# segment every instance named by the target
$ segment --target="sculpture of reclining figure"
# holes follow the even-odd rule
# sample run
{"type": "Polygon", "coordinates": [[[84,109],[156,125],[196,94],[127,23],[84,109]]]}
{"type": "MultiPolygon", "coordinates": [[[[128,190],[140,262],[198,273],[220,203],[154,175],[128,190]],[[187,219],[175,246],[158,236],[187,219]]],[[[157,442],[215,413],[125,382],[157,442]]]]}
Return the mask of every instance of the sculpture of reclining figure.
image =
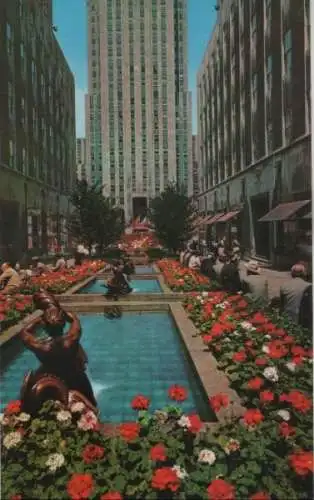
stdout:
{"type": "Polygon", "coordinates": [[[95,408],[97,405],[90,382],[86,374],[87,356],[80,343],[81,331],[80,321],[76,315],[63,310],[57,300],[51,295],[43,291],[34,295],[34,302],[37,307],[43,311],[43,316],[32,320],[20,333],[20,337],[26,347],[33,352],[41,364],[39,368],[28,377],[28,386],[24,398],[25,405],[27,405],[27,396],[31,390],[30,384],[34,386],[44,377],[51,376],[61,381],[65,386],[68,391],[77,391],[83,395],[95,408]],[[36,338],[35,333],[39,327],[44,327],[49,337],[43,340],[36,338]],[[67,333],[64,334],[64,329],[67,321],[71,324],[67,333]]]}

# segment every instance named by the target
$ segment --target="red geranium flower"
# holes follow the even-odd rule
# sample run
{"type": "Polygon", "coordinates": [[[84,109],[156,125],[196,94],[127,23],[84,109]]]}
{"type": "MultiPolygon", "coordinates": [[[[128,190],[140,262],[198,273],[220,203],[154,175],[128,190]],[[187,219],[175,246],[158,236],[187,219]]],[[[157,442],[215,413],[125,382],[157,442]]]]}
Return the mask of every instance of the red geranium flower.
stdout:
{"type": "Polygon", "coordinates": [[[132,409],[137,410],[147,410],[149,406],[151,400],[143,395],[136,395],[138,396],[134,397],[131,403],[131,405],[132,409]]]}
{"type": "Polygon", "coordinates": [[[167,459],[166,450],[165,446],[162,444],[158,444],[151,448],[150,453],[150,459],[154,461],[164,461],[167,459]]]}
{"type": "Polygon", "coordinates": [[[308,474],[309,472],[313,472],[314,468],[313,457],[313,453],[301,450],[289,456],[289,461],[291,466],[295,471],[297,475],[304,476],[308,474]]]}
{"type": "Polygon", "coordinates": [[[134,440],[139,436],[140,428],[141,428],[140,424],[130,422],[132,423],[124,423],[119,426],[119,431],[121,436],[125,441],[129,442],[134,440]]]}
{"type": "Polygon", "coordinates": [[[188,416],[190,422],[189,431],[193,433],[193,434],[197,434],[200,430],[202,428],[203,424],[200,418],[197,414],[193,414],[188,416]]]}
{"type": "Polygon", "coordinates": [[[274,396],[273,392],[265,390],[260,393],[260,401],[265,404],[265,403],[269,403],[273,401],[274,401],[275,396],[274,396]]]}
{"type": "Polygon", "coordinates": [[[102,495],[101,494],[100,500],[121,500],[123,499],[122,495],[118,492],[108,492],[102,495]]]}
{"type": "Polygon", "coordinates": [[[292,390],[289,394],[286,395],[284,394],[280,396],[280,400],[289,402],[296,410],[302,413],[307,413],[312,407],[312,401],[305,396],[302,392],[296,390],[292,390]]]}
{"type": "Polygon", "coordinates": [[[169,490],[173,492],[177,491],[180,486],[180,481],[176,472],[169,467],[165,467],[155,470],[152,479],[152,488],[159,490],[169,490]]]}
{"type": "Polygon", "coordinates": [[[243,350],[241,351],[239,351],[233,354],[232,360],[235,362],[242,362],[246,360],[247,358],[246,352],[243,350]]]}
{"type": "Polygon", "coordinates": [[[214,479],[210,484],[207,489],[208,495],[209,500],[234,500],[235,498],[235,487],[232,485],[221,479],[214,479]]]}
{"type": "Polygon", "coordinates": [[[254,314],[251,319],[251,323],[257,325],[263,325],[267,323],[268,321],[268,320],[262,313],[258,312],[254,314]]]}
{"type": "Polygon", "coordinates": [[[295,434],[295,429],[286,422],[283,422],[279,424],[279,431],[281,435],[285,437],[289,437],[295,434]]]}
{"type": "Polygon", "coordinates": [[[206,344],[211,343],[213,339],[213,336],[211,335],[204,335],[202,338],[203,342],[206,344]]]}
{"type": "Polygon", "coordinates": [[[268,493],[264,492],[258,492],[250,496],[249,500],[271,500],[271,498],[268,493]]]}
{"type": "Polygon", "coordinates": [[[86,499],[89,497],[93,490],[94,485],[93,478],[91,474],[79,474],[75,473],[68,482],[67,487],[67,491],[72,500],[79,500],[86,499]]]}
{"type": "Polygon", "coordinates": [[[216,413],[223,407],[227,407],[229,405],[230,401],[228,395],[222,393],[218,393],[210,398],[209,401],[211,406],[216,413]]]}
{"type": "Polygon", "coordinates": [[[21,412],[21,401],[19,400],[15,400],[8,403],[4,410],[4,413],[7,415],[11,415],[16,414],[21,412]]]}
{"type": "Polygon", "coordinates": [[[264,366],[268,364],[268,362],[266,358],[258,358],[255,360],[255,364],[258,366],[264,366]]]}
{"type": "Polygon", "coordinates": [[[96,460],[103,458],[104,454],[104,449],[101,447],[97,445],[89,444],[90,445],[86,445],[82,453],[82,457],[84,462],[87,464],[91,463],[96,460]]]}
{"type": "Polygon", "coordinates": [[[22,500],[22,495],[18,494],[12,496],[11,495],[10,500],[22,500]]]}
{"type": "Polygon", "coordinates": [[[247,387],[252,390],[259,390],[262,386],[264,383],[263,379],[259,377],[256,377],[248,381],[247,387]]]}
{"type": "Polygon", "coordinates": [[[250,409],[246,411],[243,417],[244,419],[245,424],[249,426],[254,426],[260,424],[264,419],[264,417],[260,410],[256,409],[250,409]]]}
{"type": "Polygon", "coordinates": [[[265,345],[267,346],[269,351],[268,354],[269,357],[274,359],[278,359],[283,357],[287,355],[289,351],[287,347],[279,340],[274,340],[276,341],[271,342],[265,345]]]}
{"type": "Polygon", "coordinates": [[[182,402],[186,400],[187,398],[187,391],[184,387],[174,384],[176,385],[171,386],[168,391],[169,398],[178,402],[182,402]]]}

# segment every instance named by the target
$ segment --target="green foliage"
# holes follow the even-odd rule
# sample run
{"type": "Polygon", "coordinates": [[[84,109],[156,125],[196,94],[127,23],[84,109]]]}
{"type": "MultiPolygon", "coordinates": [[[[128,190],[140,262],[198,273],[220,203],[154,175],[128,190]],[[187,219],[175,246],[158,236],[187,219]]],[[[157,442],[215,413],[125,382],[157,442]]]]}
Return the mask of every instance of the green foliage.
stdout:
{"type": "Polygon", "coordinates": [[[194,210],[190,199],[174,185],[169,185],[161,195],[152,200],[149,212],[149,216],[155,228],[156,235],[159,241],[167,248],[175,252],[186,242],[188,241],[192,234],[192,226],[194,215],[194,210]]]}
{"type": "Polygon", "coordinates": [[[122,233],[124,228],[123,216],[120,209],[112,206],[111,201],[103,196],[101,187],[97,186],[89,186],[85,180],[78,181],[75,189],[71,196],[71,202],[74,207],[74,211],[71,216],[69,224],[69,230],[72,235],[90,248],[94,244],[98,244],[101,250],[118,240],[122,233]]]}

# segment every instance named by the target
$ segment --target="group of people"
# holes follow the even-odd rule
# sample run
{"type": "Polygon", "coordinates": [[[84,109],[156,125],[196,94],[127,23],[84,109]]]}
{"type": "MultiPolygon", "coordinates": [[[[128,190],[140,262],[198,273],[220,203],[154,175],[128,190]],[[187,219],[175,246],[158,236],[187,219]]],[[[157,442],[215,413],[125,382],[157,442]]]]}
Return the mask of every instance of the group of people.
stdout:
{"type": "Polygon", "coordinates": [[[72,262],[66,261],[62,255],[57,258],[55,265],[50,266],[41,262],[39,258],[34,257],[31,262],[22,267],[18,261],[15,265],[9,262],[5,262],[1,264],[0,285],[0,294],[9,295],[16,293],[19,288],[24,284],[26,284],[31,277],[38,276],[59,271],[66,268],[74,267],[75,265],[74,261],[72,262]]]}
{"type": "Polygon", "coordinates": [[[133,262],[129,258],[125,258],[115,262],[111,265],[112,276],[104,285],[107,289],[106,297],[117,300],[119,295],[126,295],[132,292],[132,288],[130,284],[131,276],[135,270],[133,262]]]}
{"type": "Polygon", "coordinates": [[[305,263],[301,262],[296,263],[291,269],[291,279],[284,281],[280,288],[279,296],[270,299],[268,281],[257,261],[251,260],[244,264],[244,276],[240,266],[241,257],[239,242],[234,238],[231,249],[227,250],[224,238],[218,244],[214,243],[206,255],[201,256],[196,240],[180,253],[180,264],[194,270],[198,270],[212,281],[217,283],[223,289],[231,293],[241,292],[246,296],[255,301],[260,301],[272,307],[276,307],[293,322],[305,328],[312,329],[312,285],[307,279],[307,269],[305,263]]]}

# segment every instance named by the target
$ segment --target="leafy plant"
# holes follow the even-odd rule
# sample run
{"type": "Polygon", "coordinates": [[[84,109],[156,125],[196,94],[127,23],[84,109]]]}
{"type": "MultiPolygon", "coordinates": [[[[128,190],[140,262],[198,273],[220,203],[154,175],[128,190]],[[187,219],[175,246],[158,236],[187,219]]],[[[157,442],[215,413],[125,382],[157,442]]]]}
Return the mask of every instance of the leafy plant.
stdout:
{"type": "Polygon", "coordinates": [[[192,203],[190,199],[174,185],[169,185],[164,192],[152,200],[149,212],[149,217],[155,228],[156,235],[159,241],[167,248],[175,252],[191,237],[193,229],[192,225],[194,217],[194,211],[192,203]]]}

